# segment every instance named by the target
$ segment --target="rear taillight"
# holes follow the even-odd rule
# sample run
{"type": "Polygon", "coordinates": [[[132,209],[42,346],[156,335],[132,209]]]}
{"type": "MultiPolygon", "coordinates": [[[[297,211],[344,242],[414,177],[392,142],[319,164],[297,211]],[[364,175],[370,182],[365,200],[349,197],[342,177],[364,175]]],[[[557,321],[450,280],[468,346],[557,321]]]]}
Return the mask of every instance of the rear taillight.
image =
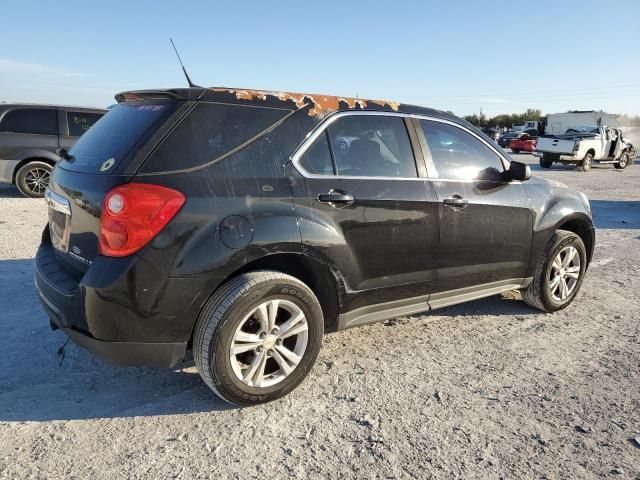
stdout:
{"type": "Polygon", "coordinates": [[[185,202],[185,198],[183,194],[172,189],[156,185],[139,183],[132,183],[115,187],[105,197],[101,213],[99,253],[106,256],[120,257],[130,255],[138,251],[157,235],[178,212],[185,202]]]}

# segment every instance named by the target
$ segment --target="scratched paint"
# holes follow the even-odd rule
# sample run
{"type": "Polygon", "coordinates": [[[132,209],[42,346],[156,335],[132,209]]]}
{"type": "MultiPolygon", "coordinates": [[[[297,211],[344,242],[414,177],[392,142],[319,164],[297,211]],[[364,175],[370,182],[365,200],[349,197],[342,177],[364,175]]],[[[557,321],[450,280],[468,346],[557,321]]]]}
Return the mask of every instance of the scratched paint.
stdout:
{"type": "Polygon", "coordinates": [[[373,100],[348,97],[341,97],[324,95],[256,90],[248,89],[239,89],[215,87],[208,89],[212,91],[228,93],[235,95],[238,100],[260,100],[264,101],[271,97],[275,97],[282,101],[293,101],[298,108],[301,108],[308,104],[312,107],[308,111],[309,116],[314,116],[323,115],[335,111],[343,109],[366,109],[369,104],[377,105],[385,108],[389,108],[394,111],[398,111],[400,104],[396,102],[392,102],[384,100],[373,100]]]}

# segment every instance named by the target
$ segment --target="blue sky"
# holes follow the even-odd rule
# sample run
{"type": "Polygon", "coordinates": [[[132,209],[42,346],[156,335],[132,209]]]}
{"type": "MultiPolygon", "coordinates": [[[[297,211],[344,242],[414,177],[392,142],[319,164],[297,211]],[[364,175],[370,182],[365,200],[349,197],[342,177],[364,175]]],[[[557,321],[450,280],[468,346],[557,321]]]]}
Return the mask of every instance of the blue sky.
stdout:
{"type": "Polygon", "coordinates": [[[40,2],[25,0],[4,0],[2,7],[0,35],[0,101],[21,101],[103,106],[113,103],[113,95],[122,90],[186,85],[167,37],[174,38],[194,82],[204,86],[221,85],[390,99],[454,111],[458,115],[483,111],[488,114],[521,112],[530,107],[552,113],[575,109],[603,109],[609,112],[640,115],[640,0],[623,0],[610,3],[599,1],[466,2],[460,1],[396,1],[248,2],[74,1],[40,2]]]}

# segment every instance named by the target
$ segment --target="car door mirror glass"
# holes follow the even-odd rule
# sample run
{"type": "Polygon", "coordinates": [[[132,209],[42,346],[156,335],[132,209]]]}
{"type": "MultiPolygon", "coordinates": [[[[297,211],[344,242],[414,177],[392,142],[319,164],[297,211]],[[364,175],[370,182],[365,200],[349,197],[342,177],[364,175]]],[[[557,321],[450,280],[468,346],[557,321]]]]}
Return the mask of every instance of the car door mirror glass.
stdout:
{"type": "Polygon", "coordinates": [[[528,180],[531,176],[531,171],[530,166],[521,162],[516,161],[512,161],[510,165],[509,172],[510,178],[513,180],[523,181],[528,180]]]}

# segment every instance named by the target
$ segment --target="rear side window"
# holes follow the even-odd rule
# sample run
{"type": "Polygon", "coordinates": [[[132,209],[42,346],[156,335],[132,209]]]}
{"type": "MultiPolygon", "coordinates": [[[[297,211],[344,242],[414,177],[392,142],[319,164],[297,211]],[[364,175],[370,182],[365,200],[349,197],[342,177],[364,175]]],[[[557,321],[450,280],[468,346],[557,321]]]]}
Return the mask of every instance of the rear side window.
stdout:
{"type": "Polygon", "coordinates": [[[159,172],[191,168],[201,166],[215,160],[241,146],[263,132],[288,115],[290,110],[200,102],[181,122],[163,142],[143,167],[143,172],[159,172]]]}
{"type": "Polygon", "coordinates": [[[403,118],[399,117],[376,115],[350,115],[337,119],[328,129],[335,157],[335,162],[338,175],[351,176],[417,178],[416,166],[408,134],[403,118]]]}
{"type": "Polygon", "coordinates": [[[84,133],[95,123],[102,117],[102,114],[94,113],[67,111],[66,113],[69,133],[69,136],[78,137],[84,133]]]}
{"type": "Polygon", "coordinates": [[[79,138],[68,153],[73,157],[69,160],[63,160],[62,165],[64,169],[87,173],[110,173],[131,153],[136,145],[166,119],[175,108],[176,102],[157,100],[151,102],[133,102],[119,103],[114,107],[92,128],[79,138]]]}
{"type": "Polygon", "coordinates": [[[48,135],[58,135],[58,114],[56,109],[37,109],[18,109],[7,112],[2,118],[0,125],[0,131],[4,132],[21,133],[48,135]]]}
{"type": "Polygon", "coordinates": [[[305,152],[300,161],[300,165],[308,172],[315,175],[334,175],[334,169],[330,149],[327,137],[327,132],[325,131],[316,140],[310,148],[305,152]]]}
{"type": "Polygon", "coordinates": [[[445,123],[426,120],[420,120],[433,166],[429,171],[429,176],[447,179],[478,179],[486,176],[490,177],[492,173],[502,172],[504,168],[498,154],[474,136],[460,128],[445,123]]]}

